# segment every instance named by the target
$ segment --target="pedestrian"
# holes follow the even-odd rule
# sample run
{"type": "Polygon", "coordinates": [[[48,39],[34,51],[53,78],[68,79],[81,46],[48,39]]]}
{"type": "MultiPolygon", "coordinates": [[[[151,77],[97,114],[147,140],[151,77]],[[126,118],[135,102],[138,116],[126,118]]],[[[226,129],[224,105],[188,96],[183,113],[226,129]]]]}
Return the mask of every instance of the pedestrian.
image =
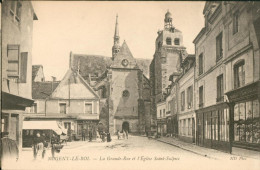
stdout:
{"type": "Polygon", "coordinates": [[[82,132],[82,141],[85,141],[86,139],[86,129],[83,129],[82,132]]]}
{"type": "Polygon", "coordinates": [[[123,130],[122,134],[123,132],[123,139],[125,139],[125,131],[123,130]]]}
{"type": "Polygon", "coordinates": [[[128,140],[128,130],[125,130],[126,137],[128,140]]]}
{"type": "Polygon", "coordinates": [[[51,139],[51,149],[52,157],[56,156],[55,155],[56,147],[57,144],[59,144],[59,140],[57,136],[54,134],[53,135],[51,139]]]}
{"type": "Polygon", "coordinates": [[[47,150],[48,144],[47,139],[45,133],[42,134],[43,142],[43,149],[42,156],[43,160],[46,152],[46,148],[47,150]]]}
{"type": "Polygon", "coordinates": [[[8,137],[9,133],[10,132],[2,132],[1,135],[2,139],[1,137],[1,161],[2,163],[8,161],[14,161],[12,162],[18,161],[19,155],[19,151],[17,146],[16,141],[13,140],[8,137]]]}
{"type": "Polygon", "coordinates": [[[92,137],[93,133],[92,132],[92,128],[90,128],[89,131],[89,142],[92,142],[92,137]]]}
{"type": "Polygon", "coordinates": [[[34,159],[37,159],[38,156],[39,158],[40,154],[42,158],[44,146],[43,143],[44,141],[39,132],[37,132],[35,137],[33,139],[33,153],[34,159]]]}
{"type": "Polygon", "coordinates": [[[111,142],[111,136],[109,132],[107,134],[107,142],[111,142]]]}
{"type": "Polygon", "coordinates": [[[120,132],[121,131],[117,130],[118,141],[120,138],[120,132]]]}

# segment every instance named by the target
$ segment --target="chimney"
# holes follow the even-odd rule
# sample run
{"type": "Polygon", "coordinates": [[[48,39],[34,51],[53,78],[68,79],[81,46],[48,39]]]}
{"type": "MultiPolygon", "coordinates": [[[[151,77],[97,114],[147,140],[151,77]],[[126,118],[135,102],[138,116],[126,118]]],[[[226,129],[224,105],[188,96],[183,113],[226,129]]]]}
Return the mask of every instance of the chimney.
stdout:
{"type": "Polygon", "coordinates": [[[52,76],[51,75],[52,79],[52,87],[51,92],[53,92],[54,88],[54,82],[56,81],[56,77],[52,76]]]}

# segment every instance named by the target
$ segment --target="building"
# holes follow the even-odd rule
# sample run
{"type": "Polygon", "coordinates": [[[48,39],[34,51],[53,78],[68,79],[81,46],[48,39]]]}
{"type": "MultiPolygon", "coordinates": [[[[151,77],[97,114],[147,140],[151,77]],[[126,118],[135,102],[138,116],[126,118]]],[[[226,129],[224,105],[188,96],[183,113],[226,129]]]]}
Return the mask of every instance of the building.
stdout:
{"type": "Polygon", "coordinates": [[[169,81],[171,81],[171,85],[168,88],[168,93],[166,99],[166,114],[167,130],[167,134],[168,134],[172,137],[178,137],[179,132],[178,131],[178,97],[179,93],[178,92],[178,88],[179,88],[177,80],[181,73],[177,72],[175,72],[169,77],[169,81]]]}
{"type": "Polygon", "coordinates": [[[32,68],[32,82],[44,82],[45,80],[45,78],[43,70],[43,66],[41,65],[33,65],[32,68]]]}
{"type": "Polygon", "coordinates": [[[227,11],[224,13],[225,17],[223,34],[226,35],[224,47],[225,55],[224,62],[227,82],[225,84],[226,87],[224,93],[228,96],[230,109],[230,140],[232,148],[231,149],[232,153],[240,152],[253,154],[253,151],[258,151],[258,156],[259,158],[260,144],[260,131],[259,108],[260,91],[259,90],[260,84],[259,80],[260,74],[259,66],[260,58],[259,48],[260,42],[260,2],[236,2],[234,3],[228,3],[223,6],[227,11]]]}
{"type": "Polygon", "coordinates": [[[131,133],[143,133],[150,128],[150,121],[146,120],[150,117],[150,86],[149,79],[143,74],[149,69],[145,69],[147,63],[139,64],[137,59],[134,58],[125,40],[120,47],[120,41],[118,25],[118,16],[116,22],[114,38],[114,44],[112,48],[112,57],[108,58],[96,56],[83,55],[75,54],[71,54],[71,64],[74,68],[79,70],[79,72],[91,85],[100,95],[101,99],[100,106],[101,113],[100,114],[102,118],[100,121],[105,125],[107,130],[112,134],[116,133],[118,129],[119,131],[126,130],[131,133]],[[96,68],[95,71],[91,69],[96,68]]]}
{"type": "Polygon", "coordinates": [[[155,42],[155,52],[152,61],[150,65],[150,72],[151,94],[151,101],[152,105],[151,109],[152,121],[156,120],[156,103],[166,100],[167,90],[168,86],[172,83],[169,80],[170,75],[175,72],[180,72],[180,64],[187,54],[186,49],[183,45],[183,39],[182,32],[174,27],[172,21],[172,15],[169,11],[165,14],[164,25],[164,29],[157,32],[158,35],[155,42]]]}
{"type": "Polygon", "coordinates": [[[162,101],[156,104],[158,105],[156,106],[157,110],[157,121],[156,119],[157,125],[157,134],[163,136],[165,136],[167,134],[166,117],[166,101],[162,101]]]}
{"type": "Polygon", "coordinates": [[[83,79],[79,73],[70,68],[65,75],[61,81],[34,82],[32,86],[32,96],[34,100],[34,104],[31,108],[31,112],[24,115],[24,120],[29,121],[56,121],[64,127],[65,129],[70,130],[71,134],[77,139],[81,139],[83,128],[88,132],[89,129],[93,129],[94,137],[96,134],[97,128],[99,121],[99,97],[89,84],[83,79]]]}
{"type": "Polygon", "coordinates": [[[198,103],[195,103],[196,115],[197,120],[196,142],[198,145],[230,152],[236,147],[239,147],[248,149],[259,150],[259,118],[259,94],[258,90],[259,84],[259,14],[259,3],[249,2],[206,2],[203,12],[205,19],[205,26],[200,32],[194,40],[196,55],[195,80],[195,90],[196,94],[195,98],[198,103]]]}
{"type": "Polygon", "coordinates": [[[178,134],[179,139],[190,143],[195,143],[195,119],[194,98],[194,74],[195,56],[193,55],[189,55],[181,62],[182,73],[178,78],[176,81],[178,84],[178,115],[178,128],[179,136],[178,134]]]}
{"type": "Polygon", "coordinates": [[[2,69],[2,92],[1,99],[2,103],[1,114],[1,122],[2,120],[1,132],[9,132],[9,137],[17,142],[20,151],[22,144],[22,130],[23,114],[25,111],[26,107],[30,107],[33,103],[31,90],[32,86],[32,80],[31,76],[32,70],[32,39],[33,23],[37,18],[32,5],[31,1],[8,1],[4,0],[2,3],[2,9],[1,13],[2,19],[1,41],[2,69]]]}

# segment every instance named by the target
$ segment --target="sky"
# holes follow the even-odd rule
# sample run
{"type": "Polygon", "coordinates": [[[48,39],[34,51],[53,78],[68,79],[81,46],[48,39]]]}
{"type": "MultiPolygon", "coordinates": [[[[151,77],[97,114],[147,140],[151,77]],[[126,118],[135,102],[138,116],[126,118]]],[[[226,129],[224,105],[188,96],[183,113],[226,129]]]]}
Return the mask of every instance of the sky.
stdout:
{"type": "Polygon", "coordinates": [[[183,41],[188,53],[194,54],[194,46],[193,41],[204,25],[204,18],[202,13],[205,2],[183,2],[173,1],[161,2],[149,1],[111,2],[105,1],[101,2],[89,1],[91,2],[81,1],[68,1],[64,2],[58,1],[34,1],[33,6],[38,19],[37,21],[34,21],[33,36],[32,63],[43,65],[46,80],[51,80],[51,76],[55,76],[58,80],[62,79],[69,67],[69,59],[70,51],[76,54],[90,54],[112,57],[112,49],[116,15],[118,15],[120,41],[121,45],[125,40],[135,58],[143,58],[152,59],[155,51],[155,42],[157,35],[157,31],[163,29],[165,13],[169,10],[172,14],[173,20],[173,25],[183,33],[183,41]]]}

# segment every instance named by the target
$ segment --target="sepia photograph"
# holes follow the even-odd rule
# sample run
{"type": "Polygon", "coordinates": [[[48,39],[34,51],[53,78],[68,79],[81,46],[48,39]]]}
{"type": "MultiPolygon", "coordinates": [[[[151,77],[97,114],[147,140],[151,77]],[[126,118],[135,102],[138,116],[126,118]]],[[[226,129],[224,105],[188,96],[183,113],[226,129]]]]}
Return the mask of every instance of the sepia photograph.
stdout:
{"type": "Polygon", "coordinates": [[[256,1],[137,1],[31,0],[2,0],[0,4],[1,72],[1,158],[0,167],[4,170],[58,170],[88,169],[93,170],[141,170],[194,169],[205,170],[234,169],[260,169],[260,51],[260,2],[256,1]]]}

